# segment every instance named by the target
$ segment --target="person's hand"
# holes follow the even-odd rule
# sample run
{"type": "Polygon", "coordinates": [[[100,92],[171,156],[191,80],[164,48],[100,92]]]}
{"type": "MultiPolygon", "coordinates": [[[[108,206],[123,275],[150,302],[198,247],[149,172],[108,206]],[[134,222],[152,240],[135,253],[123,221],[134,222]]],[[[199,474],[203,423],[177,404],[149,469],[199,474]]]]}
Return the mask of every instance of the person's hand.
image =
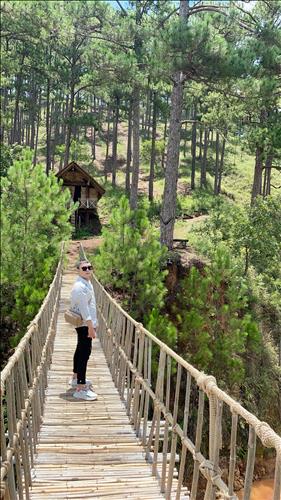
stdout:
{"type": "Polygon", "coordinates": [[[96,338],[96,329],[92,326],[88,326],[88,338],[96,339],[94,338],[96,338]]]}

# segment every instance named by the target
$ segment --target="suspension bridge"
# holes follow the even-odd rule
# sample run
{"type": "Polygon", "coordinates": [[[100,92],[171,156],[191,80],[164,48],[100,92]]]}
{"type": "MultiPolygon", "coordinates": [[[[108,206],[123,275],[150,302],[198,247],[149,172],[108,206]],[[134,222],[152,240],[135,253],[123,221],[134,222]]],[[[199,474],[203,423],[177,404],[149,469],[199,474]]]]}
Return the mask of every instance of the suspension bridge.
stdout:
{"type": "MultiPolygon", "coordinates": [[[[72,370],[72,360],[76,339],[72,327],[64,322],[64,312],[69,305],[70,292],[76,277],[74,266],[69,262],[65,265],[64,249],[53,282],[39,311],[2,372],[1,381],[2,412],[1,417],[1,500],[82,499],[134,499],[144,500],[161,499],[194,500],[237,499],[234,489],[235,472],[237,463],[237,445],[241,426],[248,431],[248,445],[243,500],[250,500],[257,448],[271,448],[276,457],[273,500],[281,500],[281,439],[266,423],[259,420],[218,387],[215,378],[197,370],[128,315],[93,276],[92,280],[96,295],[99,323],[99,338],[93,341],[93,352],[87,373],[93,381],[99,400],[92,402],[75,400],[68,383],[72,370]],[[226,471],[221,469],[220,457],[221,449],[227,450],[228,460],[226,471]],[[228,425],[230,438],[223,443],[222,427],[228,425]],[[207,436],[208,446],[203,447],[207,436]]],[[[83,247],[79,246],[80,256],[85,257],[83,247]]]]}

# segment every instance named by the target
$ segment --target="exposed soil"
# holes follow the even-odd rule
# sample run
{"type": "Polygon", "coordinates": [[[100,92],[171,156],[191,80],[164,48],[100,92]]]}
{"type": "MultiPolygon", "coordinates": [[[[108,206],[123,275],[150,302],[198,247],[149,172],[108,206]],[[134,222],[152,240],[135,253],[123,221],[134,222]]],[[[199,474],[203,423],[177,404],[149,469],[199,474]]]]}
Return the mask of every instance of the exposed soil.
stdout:
{"type": "Polygon", "coordinates": [[[68,248],[67,252],[66,252],[70,263],[73,264],[78,260],[80,243],[83,245],[86,255],[94,252],[96,248],[98,248],[102,241],[102,238],[98,237],[95,237],[86,239],[78,240],[74,240],[70,242],[68,248]]]}

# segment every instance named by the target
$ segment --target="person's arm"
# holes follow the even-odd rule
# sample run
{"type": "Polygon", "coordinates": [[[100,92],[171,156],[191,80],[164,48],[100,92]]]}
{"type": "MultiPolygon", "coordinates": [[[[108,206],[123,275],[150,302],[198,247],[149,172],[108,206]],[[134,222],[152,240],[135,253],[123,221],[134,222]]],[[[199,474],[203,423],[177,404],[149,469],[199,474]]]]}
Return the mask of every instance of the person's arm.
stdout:
{"type": "Polygon", "coordinates": [[[96,336],[96,330],[93,323],[88,303],[88,294],[86,289],[81,287],[81,289],[77,298],[80,313],[83,319],[86,323],[88,327],[88,337],[93,338],[97,337],[96,336]]]}
{"type": "MultiPolygon", "coordinates": [[[[91,338],[95,338],[96,334],[96,329],[98,325],[96,309],[96,303],[95,298],[94,291],[92,291],[92,295],[91,300],[89,306],[90,313],[93,327],[94,329],[94,337],[91,338]]],[[[91,336],[90,333],[90,329],[89,332],[89,337],[91,336]]]]}
{"type": "Polygon", "coordinates": [[[94,338],[92,339],[96,338],[96,329],[93,325],[93,323],[91,319],[86,321],[88,328],[88,337],[90,338],[94,338]]]}

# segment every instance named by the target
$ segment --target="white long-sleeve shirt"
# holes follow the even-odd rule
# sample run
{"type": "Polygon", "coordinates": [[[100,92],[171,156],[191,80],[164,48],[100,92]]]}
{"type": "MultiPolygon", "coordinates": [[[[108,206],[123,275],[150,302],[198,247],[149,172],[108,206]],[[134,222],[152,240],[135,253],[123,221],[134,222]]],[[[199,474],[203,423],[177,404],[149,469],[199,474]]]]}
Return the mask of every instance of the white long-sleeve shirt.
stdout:
{"type": "Polygon", "coordinates": [[[98,326],[96,308],[96,302],[93,287],[91,282],[79,276],[76,281],[71,292],[71,310],[81,315],[84,321],[83,326],[87,326],[86,321],[91,320],[95,329],[98,326]]]}

